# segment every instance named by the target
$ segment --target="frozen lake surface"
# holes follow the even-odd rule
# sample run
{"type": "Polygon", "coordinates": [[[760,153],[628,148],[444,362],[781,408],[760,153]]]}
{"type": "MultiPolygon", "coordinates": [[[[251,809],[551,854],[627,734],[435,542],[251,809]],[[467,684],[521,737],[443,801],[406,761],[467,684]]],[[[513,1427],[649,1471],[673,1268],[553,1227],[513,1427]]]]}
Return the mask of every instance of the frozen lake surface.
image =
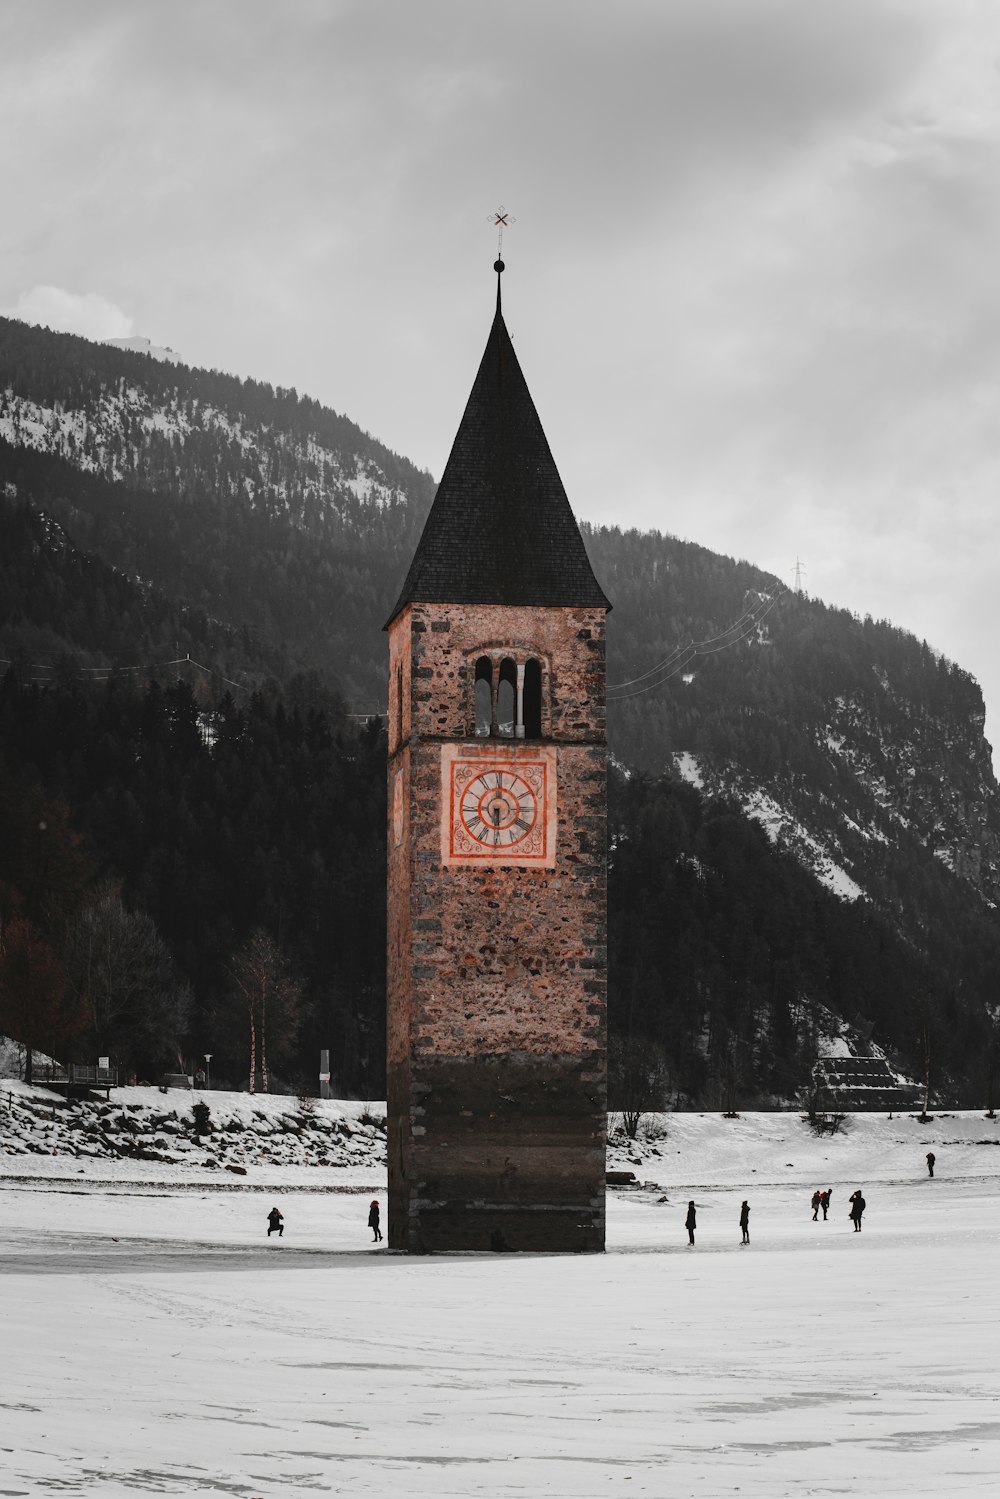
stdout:
{"type": "Polygon", "coordinates": [[[373,1246],[365,1218],[372,1190],[386,1203],[380,1174],[316,1171],[281,1190],[271,1167],[245,1181],[205,1182],[189,1171],[122,1161],[117,1181],[69,1157],[0,1158],[0,1496],[260,1495],[445,1496],[646,1496],[933,1495],[937,1499],[997,1492],[1000,1467],[997,1257],[1000,1244],[1000,1123],[970,1112],[933,1121],[850,1118],[842,1136],[816,1139],[796,1115],[668,1116],[666,1136],[645,1149],[635,1173],[663,1189],[609,1194],[607,1254],[584,1257],[473,1255],[406,1258],[373,1246]],[[808,1201],[814,1186],[833,1186],[830,1221],[813,1223],[808,1201]],[[859,1235],[847,1219],[849,1191],[862,1186],[869,1206],[859,1235]],[[285,1238],[267,1240],[265,1216],[273,1200],[285,1214],[285,1238]],[[695,1248],[688,1248],[682,1219],[691,1196],[699,1211],[695,1248]],[[751,1201],[750,1246],[741,1248],[738,1217],[741,1198],[751,1201]],[[923,1155],[935,1149],[937,1177],[928,1180],[923,1155]]]}

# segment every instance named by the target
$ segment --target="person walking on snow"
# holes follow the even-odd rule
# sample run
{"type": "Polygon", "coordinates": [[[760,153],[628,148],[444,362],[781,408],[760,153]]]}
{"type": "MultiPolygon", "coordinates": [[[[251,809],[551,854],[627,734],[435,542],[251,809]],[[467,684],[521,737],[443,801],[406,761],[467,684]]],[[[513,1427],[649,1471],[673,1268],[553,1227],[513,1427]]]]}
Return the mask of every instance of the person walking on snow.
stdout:
{"type": "Polygon", "coordinates": [[[932,1179],[934,1175],[934,1167],[936,1159],[934,1152],[928,1152],[926,1156],[926,1161],[929,1175],[932,1179]]]}
{"type": "Polygon", "coordinates": [[[279,1238],[283,1236],[283,1216],[276,1206],[272,1208],[267,1216],[268,1225],[267,1236],[270,1237],[272,1232],[277,1231],[279,1238]]]}
{"type": "Polygon", "coordinates": [[[821,1195],[819,1189],[815,1189],[811,1199],[812,1215],[812,1220],[817,1222],[818,1213],[821,1203],[821,1195]]]}
{"type": "Polygon", "coordinates": [[[689,1238],[689,1245],[693,1246],[695,1242],[696,1214],[694,1201],[689,1201],[685,1224],[689,1238]]]}
{"type": "Polygon", "coordinates": [[[747,1245],[750,1243],[748,1226],[750,1209],[747,1200],[743,1200],[741,1206],[739,1222],[742,1233],[742,1244],[747,1245]]]}
{"type": "Polygon", "coordinates": [[[861,1232],[861,1222],[863,1213],[866,1207],[866,1202],[859,1188],[851,1195],[850,1200],[852,1204],[849,1215],[854,1224],[854,1232],[861,1232]]]}
{"type": "Polygon", "coordinates": [[[820,1205],[822,1209],[823,1219],[825,1222],[827,1219],[829,1206],[832,1193],[832,1189],[826,1188],[820,1195],[820,1205]]]}
{"type": "Polygon", "coordinates": [[[380,1229],[380,1208],[377,1200],[372,1200],[368,1218],[368,1225],[373,1231],[373,1242],[377,1242],[382,1240],[383,1236],[380,1229]]]}

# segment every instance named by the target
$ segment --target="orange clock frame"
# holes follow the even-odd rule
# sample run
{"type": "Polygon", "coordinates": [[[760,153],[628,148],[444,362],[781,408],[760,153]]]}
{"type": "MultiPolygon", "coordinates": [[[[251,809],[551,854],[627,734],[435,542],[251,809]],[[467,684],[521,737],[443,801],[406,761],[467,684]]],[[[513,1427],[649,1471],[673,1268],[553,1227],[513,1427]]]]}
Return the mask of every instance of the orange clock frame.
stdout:
{"type": "Polygon", "coordinates": [[[496,865],[551,868],[555,866],[557,817],[557,754],[555,746],[504,744],[493,741],[441,745],[441,854],[443,866],[473,866],[496,865]]]}

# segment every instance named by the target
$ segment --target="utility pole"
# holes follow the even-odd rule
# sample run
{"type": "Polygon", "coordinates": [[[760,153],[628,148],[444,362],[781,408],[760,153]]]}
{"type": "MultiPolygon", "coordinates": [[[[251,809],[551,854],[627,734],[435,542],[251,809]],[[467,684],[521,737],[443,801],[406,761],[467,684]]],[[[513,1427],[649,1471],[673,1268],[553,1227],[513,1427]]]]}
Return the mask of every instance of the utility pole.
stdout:
{"type": "Polygon", "coordinates": [[[802,593],[802,573],[806,570],[797,555],[795,567],[795,591],[798,595],[802,593]]]}

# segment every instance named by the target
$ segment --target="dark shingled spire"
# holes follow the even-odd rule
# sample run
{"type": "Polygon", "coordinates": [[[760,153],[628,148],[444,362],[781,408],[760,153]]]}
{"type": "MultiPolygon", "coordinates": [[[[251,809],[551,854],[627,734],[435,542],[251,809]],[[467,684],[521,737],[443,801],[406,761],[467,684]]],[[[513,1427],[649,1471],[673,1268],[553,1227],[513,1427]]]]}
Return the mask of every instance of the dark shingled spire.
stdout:
{"type": "Polygon", "coordinates": [[[595,577],[571,508],[499,309],[499,260],[497,308],[486,349],[439,487],[404,584],[388,623],[409,603],[455,603],[553,607],[610,607],[595,577]]]}

